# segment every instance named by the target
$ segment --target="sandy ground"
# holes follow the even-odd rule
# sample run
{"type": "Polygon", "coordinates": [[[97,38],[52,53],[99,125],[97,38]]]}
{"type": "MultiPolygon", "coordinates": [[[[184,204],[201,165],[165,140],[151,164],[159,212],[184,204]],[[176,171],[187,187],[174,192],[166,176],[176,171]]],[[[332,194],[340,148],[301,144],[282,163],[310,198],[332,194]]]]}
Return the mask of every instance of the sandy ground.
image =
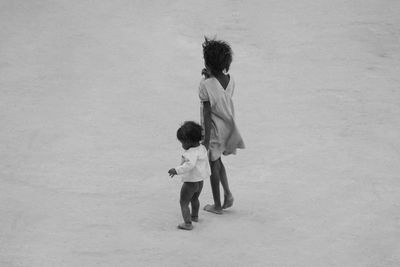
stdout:
{"type": "MultiPolygon", "coordinates": [[[[191,1],[69,1],[65,0],[31,1],[0,0],[0,267],[100,266],[400,266],[400,8],[400,1],[390,0],[191,1]],[[201,212],[200,221],[191,232],[175,229],[181,218],[178,201],[181,180],[168,178],[167,170],[180,162],[180,147],[174,135],[183,120],[199,120],[198,82],[203,65],[201,47],[203,35],[215,36],[231,42],[235,55],[231,71],[236,81],[235,101],[238,121],[247,149],[224,159],[236,204],[222,216],[201,212]]],[[[211,201],[210,185],[206,181],[201,200],[203,206],[211,201]]]]}

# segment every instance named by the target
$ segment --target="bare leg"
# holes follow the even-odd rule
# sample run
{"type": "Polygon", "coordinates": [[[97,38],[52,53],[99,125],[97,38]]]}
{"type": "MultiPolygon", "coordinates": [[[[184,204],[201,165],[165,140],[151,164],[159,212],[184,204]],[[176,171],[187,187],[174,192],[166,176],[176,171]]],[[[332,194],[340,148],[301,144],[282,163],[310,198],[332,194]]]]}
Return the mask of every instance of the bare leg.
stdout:
{"type": "Polygon", "coordinates": [[[224,190],[224,195],[227,196],[232,196],[232,194],[229,187],[228,180],[225,168],[221,160],[222,159],[219,159],[220,163],[220,181],[224,190]]]}
{"type": "Polygon", "coordinates": [[[223,209],[231,207],[233,205],[233,201],[234,199],[229,187],[228,180],[225,168],[221,160],[222,159],[219,159],[220,163],[220,179],[222,186],[224,190],[224,203],[222,207],[223,209]]]}
{"type": "Polygon", "coordinates": [[[190,202],[194,193],[194,184],[192,183],[184,182],[182,186],[180,196],[180,203],[183,220],[184,220],[185,224],[191,224],[191,215],[189,205],[190,202]]]}
{"type": "Polygon", "coordinates": [[[196,183],[197,185],[196,192],[193,196],[191,200],[191,205],[192,209],[191,216],[192,221],[198,222],[199,206],[200,208],[199,196],[202,190],[203,186],[203,181],[201,181],[196,183]]]}
{"type": "Polygon", "coordinates": [[[214,205],[206,205],[204,209],[207,211],[214,213],[220,214],[222,213],[222,209],[220,197],[220,160],[215,160],[217,161],[210,161],[211,173],[210,179],[213,197],[214,201],[214,205]]]}
{"type": "Polygon", "coordinates": [[[198,216],[200,204],[198,197],[197,199],[192,199],[191,202],[192,212],[191,217],[191,221],[197,222],[198,220],[198,216]]]}
{"type": "Polygon", "coordinates": [[[212,191],[214,202],[215,208],[217,209],[221,209],[220,190],[220,160],[215,160],[217,161],[212,161],[210,162],[211,172],[210,182],[211,182],[212,191]]]}

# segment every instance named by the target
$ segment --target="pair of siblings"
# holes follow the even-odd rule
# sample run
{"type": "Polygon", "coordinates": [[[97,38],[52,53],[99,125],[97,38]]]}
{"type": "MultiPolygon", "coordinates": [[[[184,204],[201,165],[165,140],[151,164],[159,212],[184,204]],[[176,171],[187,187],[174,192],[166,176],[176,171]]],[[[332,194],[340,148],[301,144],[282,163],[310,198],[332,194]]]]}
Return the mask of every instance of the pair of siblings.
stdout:
{"type": "Polygon", "coordinates": [[[180,194],[180,205],[184,222],[178,225],[179,229],[189,230],[193,228],[192,221],[197,222],[200,207],[199,196],[203,187],[203,180],[210,178],[214,204],[205,206],[204,210],[217,214],[222,214],[222,210],[232,206],[234,199],[229,187],[226,171],[221,159],[222,155],[236,154],[236,148],[245,148],[244,143],[237,128],[234,117],[234,107],[232,99],[235,86],[232,78],[228,73],[232,60],[232,51],[230,45],[223,41],[206,39],[202,46],[205,67],[202,71],[203,78],[200,83],[199,90],[199,97],[201,101],[201,122],[202,126],[192,121],[185,122],[177,131],[177,138],[182,144],[184,150],[181,165],[168,171],[170,176],[181,175],[183,183],[180,194]],[[224,202],[221,206],[220,193],[220,183],[224,190],[224,202]],[[189,203],[192,209],[190,212],[189,203]]]}

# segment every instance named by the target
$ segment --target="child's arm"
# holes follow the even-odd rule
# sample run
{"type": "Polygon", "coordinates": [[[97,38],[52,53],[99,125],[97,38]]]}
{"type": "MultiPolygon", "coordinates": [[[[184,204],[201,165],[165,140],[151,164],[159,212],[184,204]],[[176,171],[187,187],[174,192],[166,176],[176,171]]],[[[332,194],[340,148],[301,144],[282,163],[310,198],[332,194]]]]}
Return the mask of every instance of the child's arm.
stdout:
{"type": "Polygon", "coordinates": [[[185,173],[189,171],[195,167],[197,159],[197,155],[187,154],[182,156],[183,160],[182,164],[180,166],[173,168],[171,168],[168,172],[171,178],[176,175],[185,173]]]}
{"type": "Polygon", "coordinates": [[[171,178],[175,176],[176,174],[177,176],[177,173],[175,169],[176,168],[171,168],[168,172],[171,178]]]}
{"type": "Polygon", "coordinates": [[[194,168],[197,160],[197,156],[193,154],[187,154],[182,156],[183,158],[183,163],[179,166],[175,168],[177,174],[182,174],[187,172],[194,168]]]}
{"type": "Polygon", "coordinates": [[[205,101],[204,103],[203,101],[203,111],[204,129],[205,132],[203,144],[206,148],[208,151],[210,139],[211,123],[211,106],[209,101],[205,101]]]}

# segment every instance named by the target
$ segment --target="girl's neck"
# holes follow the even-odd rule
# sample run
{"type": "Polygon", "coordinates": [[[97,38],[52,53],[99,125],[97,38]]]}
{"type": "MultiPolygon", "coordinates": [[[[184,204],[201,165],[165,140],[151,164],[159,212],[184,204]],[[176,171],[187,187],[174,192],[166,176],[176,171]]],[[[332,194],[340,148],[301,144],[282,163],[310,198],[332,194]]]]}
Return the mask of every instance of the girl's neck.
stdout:
{"type": "Polygon", "coordinates": [[[212,76],[218,79],[223,79],[228,76],[230,75],[226,74],[222,73],[224,72],[218,72],[220,73],[215,73],[210,76],[212,76]]]}
{"type": "Polygon", "coordinates": [[[223,88],[225,90],[227,87],[229,83],[230,79],[230,78],[229,74],[225,74],[221,72],[221,73],[217,75],[219,76],[215,76],[215,77],[223,88]]]}

